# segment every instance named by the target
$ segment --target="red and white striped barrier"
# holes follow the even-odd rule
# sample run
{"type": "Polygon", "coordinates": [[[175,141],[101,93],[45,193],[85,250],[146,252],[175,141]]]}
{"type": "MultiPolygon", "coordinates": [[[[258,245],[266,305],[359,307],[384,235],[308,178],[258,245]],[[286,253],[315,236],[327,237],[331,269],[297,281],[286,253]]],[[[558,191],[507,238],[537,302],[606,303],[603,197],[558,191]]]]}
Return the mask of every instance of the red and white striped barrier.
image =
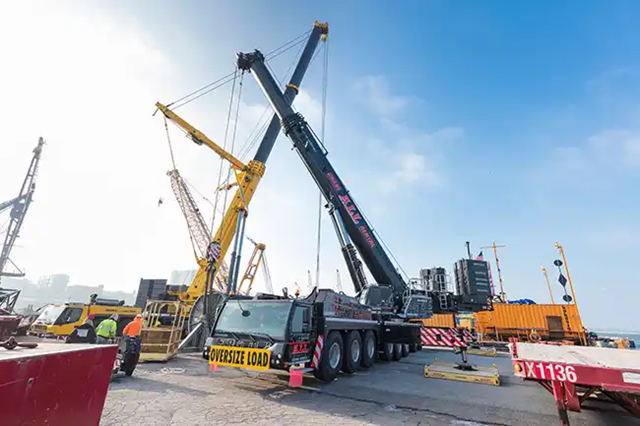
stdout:
{"type": "Polygon", "coordinates": [[[322,351],[323,347],[324,341],[323,335],[318,335],[317,342],[314,351],[313,358],[311,363],[311,367],[316,369],[319,365],[322,351]]]}
{"type": "MultiPolygon", "coordinates": [[[[462,347],[464,344],[458,335],[458,330],[451,328],[439,328],[427,327],[421,329],[421,340],[423,346],[446,347],[462,347]]],[[[470,342],[473,336],[467,329],[463,331],[465,341],[470,342]]]]}

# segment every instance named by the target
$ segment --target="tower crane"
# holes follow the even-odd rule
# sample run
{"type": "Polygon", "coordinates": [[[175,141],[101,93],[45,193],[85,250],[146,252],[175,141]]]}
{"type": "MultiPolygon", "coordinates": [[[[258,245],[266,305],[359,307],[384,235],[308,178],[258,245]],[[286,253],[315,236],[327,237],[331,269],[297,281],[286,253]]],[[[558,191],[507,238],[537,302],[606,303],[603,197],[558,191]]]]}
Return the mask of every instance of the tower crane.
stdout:
{"type": "Polygon", "coordinates": [[[23,182],[18,196],[11,200],[0,204],[0,211],[1,211],[11,206],[10,217],[0,257],[0,280],[2,276],[14,277],[22,277],[26,274],[10,259],[10,254],[23,224],[28,209],[33,199],[33,194],[35,190],[36,176],[43,146],[45,143],[44,139],[40,136],[37,146],[32,150],[33,154],[29,168],[23,182]],[[9,263],[13,266],[13,272],[6,269],[9,263]]]}

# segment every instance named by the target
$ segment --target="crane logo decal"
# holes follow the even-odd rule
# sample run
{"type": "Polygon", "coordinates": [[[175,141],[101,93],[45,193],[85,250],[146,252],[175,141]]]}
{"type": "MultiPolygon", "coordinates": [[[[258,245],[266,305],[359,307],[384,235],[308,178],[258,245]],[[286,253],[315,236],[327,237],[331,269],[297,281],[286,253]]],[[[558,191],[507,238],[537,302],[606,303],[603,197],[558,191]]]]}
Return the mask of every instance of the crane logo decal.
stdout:
{"type": "MultiPolygon", "coordinates": [[[[337,194],[339,199],[345,207],[355,225],[357,225],[358,229],[364,237],[371,248],[375,247],[376,244],[369,231],[361,215],[357,210],[356,207],[348,195],[337,194]]],[[[344,191],[344,190],[338,179],[333,173],[330,172],[326,174],[334,189],[337,193],[344,191]]]]}
{"type": "Polygon", "coordinates": [[[362,220],[360,213],[358,213],[355,206],[352,202],[352,201],[348,195],[339,195],[339,197],[341,201],[347,210],[351,218],[356,225],[359,225],[360,220],[362,220]]]}
{"type": "Polygon", "coordinates": [[[327,173],[327,177],[328,177],[333,187],[336,191],[342,191],[343,189],[335,175],[332,173],[327,173]]]}
{"type": "Polygon", "coordinates": [[[371,248],[375,247],[376,244],[371,235],[360,213],[356,209],[356,207],[348,195],[338,195],[343,205],[344,205],[352,220],[358,227],[358,229],[361,233],[371,248]]]}

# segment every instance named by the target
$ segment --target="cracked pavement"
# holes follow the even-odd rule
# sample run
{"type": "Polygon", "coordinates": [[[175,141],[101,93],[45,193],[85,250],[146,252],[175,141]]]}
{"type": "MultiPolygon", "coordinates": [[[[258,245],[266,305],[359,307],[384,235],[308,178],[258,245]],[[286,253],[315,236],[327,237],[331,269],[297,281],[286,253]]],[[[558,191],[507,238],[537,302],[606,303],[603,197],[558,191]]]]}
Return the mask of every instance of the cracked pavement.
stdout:
{"type": "MultiPolygon", "coordinates": [[[[140,364],[132,377],[120,376],[111,383],[100,426],[232,425],[237,424],[264,425],[285,425],[294,424],[317,425],[338,424],[348,426],[372,425],[455,426],[516,425],[533,426],[558,424],[553,398],[537,385],[520,381],[509,374],[510,360],[506,358],[474,358],[470,361],[482,365],[496,363],[503,376],[503,385],[498,387],[422,378],[424,364],[433,361],[435,356],[442,360],[455,360],[452,353],[423,351],[395,363],[377,363],[372,369],[362,371],[351,377],[343,375],[328,385],[305,376],[303,389],[288,388],[288,377],[269,373],[256,373],[221,367],[217,372],[211,373],[206,362],[197,355],[183,355],[165,364],[156,363],[140,364]]],[[[638,421],[616,413],[570,413],[572,425],[597,426],[609,424],[630,425],[638,421]]]]}

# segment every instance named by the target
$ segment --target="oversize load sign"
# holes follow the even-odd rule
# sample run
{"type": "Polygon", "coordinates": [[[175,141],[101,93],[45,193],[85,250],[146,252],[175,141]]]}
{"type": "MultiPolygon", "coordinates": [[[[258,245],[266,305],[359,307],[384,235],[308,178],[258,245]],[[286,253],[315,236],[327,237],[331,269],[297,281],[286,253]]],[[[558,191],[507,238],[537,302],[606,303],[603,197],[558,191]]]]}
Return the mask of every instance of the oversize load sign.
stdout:
{"type": "Polygon", "coordinates": [[[218,365],[260,370],[265,370],[269,369],[271,353],[267,350],[263,349],[244,348],[240,347],[216,346],[212,346],[210,350],[209,359],[209,363],[218,365]]]}

